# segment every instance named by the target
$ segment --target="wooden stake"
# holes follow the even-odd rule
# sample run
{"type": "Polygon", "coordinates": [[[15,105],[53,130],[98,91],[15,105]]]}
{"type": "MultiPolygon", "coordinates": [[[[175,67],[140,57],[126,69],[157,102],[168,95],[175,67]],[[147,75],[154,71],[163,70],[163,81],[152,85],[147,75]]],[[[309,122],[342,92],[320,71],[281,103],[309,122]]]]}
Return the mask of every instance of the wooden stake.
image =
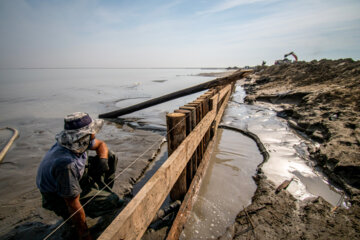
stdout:
{"type": "MultiPolygon", "coordinates": [[[[167,113],[168,141],[168,152],[169,156],[171,155],[186,137],[186,121],[184,113],[167,113]]],[[[186,169],[185,167],[175,184],[170,193],[170,196],[173,201],[178,200],[182,200],[185,195],[187,191],[186,174],[186,169]]]]}
{"type": "MultiPolygon", "coordinates": [[[[179,109],[174,111],[176,113],[181,113],[185,114],[186,122],[186,135],[187,137],[190,133],[192,129],[191,112],[190,110],[179,109]]],[[[193,176],[193,159],[191,158],[187,164],[186,171],[186,190],[188,189],[192,180],[193,176]]]]}
{"type": "MultiPolygon", "coordinates": [[[[179,108],[182,109],[191,111],[191,130],[193,130],[196,126],[196,107],[192,107],[184,106],[179,108]]],[[[191,159],[192,163],[192,171],[191,178],[192,180],[195,175],[197,170],[197,153],[195,152],[191,159]]]]}

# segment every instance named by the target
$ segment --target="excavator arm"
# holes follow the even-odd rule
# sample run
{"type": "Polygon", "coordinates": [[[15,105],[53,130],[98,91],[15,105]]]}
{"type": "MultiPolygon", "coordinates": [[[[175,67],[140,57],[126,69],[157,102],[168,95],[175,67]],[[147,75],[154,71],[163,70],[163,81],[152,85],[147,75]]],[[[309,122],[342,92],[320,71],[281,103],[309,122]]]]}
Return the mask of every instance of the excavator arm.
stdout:
{"type": "Polygon", "coordinates": [[[284,58],[286,58],[290,55],[292,55],[294,57],[295,61],[298,61],[298,58],[294,52],[290,52],[290,53],[284,55],[284,58]]]}

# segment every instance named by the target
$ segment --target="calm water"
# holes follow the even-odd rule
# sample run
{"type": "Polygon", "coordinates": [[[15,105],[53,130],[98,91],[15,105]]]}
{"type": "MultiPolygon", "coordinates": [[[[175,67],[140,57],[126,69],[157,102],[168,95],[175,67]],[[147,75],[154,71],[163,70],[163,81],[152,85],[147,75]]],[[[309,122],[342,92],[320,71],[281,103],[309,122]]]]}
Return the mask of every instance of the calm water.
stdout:
{"type": "Polygon", "coordinates": [[[256,189],[256,185],[252,178],[255,174],[257,165],[263,161],[263,157],[260,153],[256,144],[253,140],[235,131],[219,129],[214,150],[209,163],[209,166],[202,181],[200,190],[190,215],[183,231],[182,231],[180,239],[215,239],[223,234],[228,226],[234,223],[236,216],[243,208],[251,203],[251,199],[256,189]]]}
{"type": "MultiPolygon", "coordinates": [[[[88,112],[92,117],[96,117],[100,114],[137,103],[213,79],[214,78],[195,76],[202,72],[214,72],[223,70],[177,69],[27,69],[25,70],[0,70],[0,127],[11,126],[16,128],[20,131],[20,135],[0,166],[0,193],[2,197],[0,203],[19,196],[35,188],[35,178],[37,167],[42,157],[54,142],[54,135],[63,129],[63,116],[76,111],[88,112]]],[[[154,124],[165,127],[165,115],[167,111],[171,111],[187,102],[192,101],[197,96],[188,96],[183,98],[166,103],[126,116],[142,120],[148,124],[154,124]]]]}

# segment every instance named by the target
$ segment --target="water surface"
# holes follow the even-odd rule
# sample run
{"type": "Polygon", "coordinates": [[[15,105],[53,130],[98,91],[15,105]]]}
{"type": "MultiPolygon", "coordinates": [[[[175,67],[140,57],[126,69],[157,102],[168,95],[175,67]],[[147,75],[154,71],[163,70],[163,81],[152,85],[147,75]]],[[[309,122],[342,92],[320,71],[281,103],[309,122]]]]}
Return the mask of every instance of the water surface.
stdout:
{"type": "Polygon", "coordinates": [[[256,189],[256,185],[251,177],[255,175],[257,165],[263,161],[263,157],[260,153],[256,144],[253,140],[237,132],[229,130],[218,129],[218,133],[213,153],[211,157],[207,171],[202,181],[199,193],[197,197],[190,216],[181,235],[181,239],[214,239],[223,234],[228,226],[234,223],[236,215],[246,206],[251,203],[251,199],[256,189]]]}

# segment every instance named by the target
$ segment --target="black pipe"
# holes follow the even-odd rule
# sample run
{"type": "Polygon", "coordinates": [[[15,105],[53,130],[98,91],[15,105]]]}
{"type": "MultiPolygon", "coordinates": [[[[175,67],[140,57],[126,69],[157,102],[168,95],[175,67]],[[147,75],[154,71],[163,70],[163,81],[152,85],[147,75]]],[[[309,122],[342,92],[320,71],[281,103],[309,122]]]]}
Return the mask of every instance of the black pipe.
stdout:
{"type": "Polygon", "coordinates": [[[119,116],[127,114],[146,108],[168,101],[188,95],[208,89],[217,86],[227,84],[233,81],[238,80],[244,77],[245,73],[249,73],[249,71],[239,71],[227,77],[219,78],[191,87],[171,93],[157,98],[151,99],[147,101],[137,104],[121,109],[106,113],[100,114],[98,118],[115,118],[119,116]]]}

